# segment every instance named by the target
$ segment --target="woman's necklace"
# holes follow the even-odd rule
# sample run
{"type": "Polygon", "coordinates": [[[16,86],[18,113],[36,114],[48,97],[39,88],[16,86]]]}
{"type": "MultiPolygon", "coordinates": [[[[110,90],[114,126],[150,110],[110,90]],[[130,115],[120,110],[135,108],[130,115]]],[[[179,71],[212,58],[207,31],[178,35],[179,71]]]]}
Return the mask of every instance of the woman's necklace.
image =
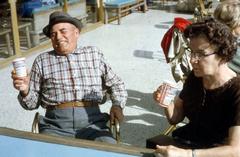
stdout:
{"type": "Polygon", "coordinates": [[[201,106],[205,106],[206,93],[206,91],[204,87],[203,88],[203,97],[201,106]]]}

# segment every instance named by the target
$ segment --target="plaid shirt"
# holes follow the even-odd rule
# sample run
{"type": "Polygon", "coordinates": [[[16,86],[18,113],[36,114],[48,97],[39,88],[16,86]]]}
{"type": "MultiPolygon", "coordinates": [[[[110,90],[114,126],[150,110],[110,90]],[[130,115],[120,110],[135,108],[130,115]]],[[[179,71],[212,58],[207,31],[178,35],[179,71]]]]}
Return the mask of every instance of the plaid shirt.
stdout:
{"type": "Polygon", "coordinates": [[[29,110],[34,109],[39,107],[39,105],[45,107],[48,105],[55,105],[60,104],[65,102],[78,101],[95,101],[100,103],[103,99],[104,93],[104,89],[110,89],[110,97],[112,101],[113,105],[119,105],[123,108],[126,102],[127,97],[127,93],[124,84],[120,78],[113,72],[110,66],[106,63],[102,53],[95,47],[82,47],[75,50],[74,52],[67,55],[58,55],[53,51],[48,52],[40,54],[35,60],[31,71],[30,86],[29,94],[24,98],[19,94],[18,98],[20,103],[24,108],[29,110]]]}

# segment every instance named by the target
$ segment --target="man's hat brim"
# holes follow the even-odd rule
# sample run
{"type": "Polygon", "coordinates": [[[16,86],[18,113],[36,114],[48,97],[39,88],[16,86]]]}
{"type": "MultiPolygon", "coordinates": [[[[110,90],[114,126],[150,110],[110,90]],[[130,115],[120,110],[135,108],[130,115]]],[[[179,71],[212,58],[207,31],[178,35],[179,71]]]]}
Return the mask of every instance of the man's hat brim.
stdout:
{"type": "Polygon", "coordinates": [[[77,19],[70,16],[53,16],[55,17],[50,17],[49,22],[49,24],[43,28],[43,33],[48,37],[50,37],[50,31],[53,25],[55,25],[55,24],[64,22],[73,24],[74,25],[80,30],[81,30],[82,26],[81,22],[77,19]]]}

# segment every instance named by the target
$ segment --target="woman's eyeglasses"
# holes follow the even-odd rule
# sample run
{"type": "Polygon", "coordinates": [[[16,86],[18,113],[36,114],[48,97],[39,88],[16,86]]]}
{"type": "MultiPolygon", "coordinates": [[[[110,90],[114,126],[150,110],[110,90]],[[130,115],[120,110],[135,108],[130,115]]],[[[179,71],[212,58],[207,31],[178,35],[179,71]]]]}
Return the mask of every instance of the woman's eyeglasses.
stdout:
{"type": "Polygon", "coordinates": [[[191,52],[190,55],[190,57],[195,59],[200,60],[211,55],[217,54],[215,53],[217,52],[213,52],[208,54],[202,53],[205,51],[194,51],[196,52],[191,52]]]}
{"type": "MultiPolygon", "coordinates": [[[[190,51],[190,57],[196,59],[196,60],[200,60],[211,55],[217,54],[215,53],[217,52],[207,53],[203,50],[200,50],[194,51],[189,48],[188,49],[189,53],[190,51]]],[[[204,49],[207,49],[211,46],[208,47],[204,49]]]]}

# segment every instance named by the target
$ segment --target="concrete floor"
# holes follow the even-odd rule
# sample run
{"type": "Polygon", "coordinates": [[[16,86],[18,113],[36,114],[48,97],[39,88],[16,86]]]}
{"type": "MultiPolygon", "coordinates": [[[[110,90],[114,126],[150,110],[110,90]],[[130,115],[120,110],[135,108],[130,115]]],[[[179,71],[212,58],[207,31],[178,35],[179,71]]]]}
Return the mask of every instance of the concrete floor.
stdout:
{"type": "MultiPolygon", "coordinates": [[[[176,17],[192,18],[192,15],[182,14],[178,14],[162,10],[158,10],[158,7],[151,9],[146,13],[135,12],[123,18],[121,25],[117,25],[116,21],[98,28],[90,32],[80,35],[79,45],[91,45],[99,47],[103,52],[106,58],[111,65],[113,69],[125,82],[129,96],[124,112],[125,116],[125,120],[121,126],[121,135],[122,143],[124,144],[142,147],[145,147],[145,140],[148,138],[158,134],[168,125],[162,110],[152,99],[152,92],[160,85],[163,80],[173,80],[170,71],[170,67],[166,63],[160,46],[160,42],[164,34],[172,24],[175,16],[176,17]]],[[[28,131],[31,131],[31,125],[35,112],[38,111],[43,114],[45,110],[41,109],[33,111],[26,111],[20,106],[17,100],[17,96],[18,92],[13,88],[12,84],[11,75],[12,66],[10,65],[4,69],[0,69],[0,108],[0,127],[5,127],[28,131]]],[[[30,68],[34,59],[42,50],[28,57],[27,58],[27,65],[30,68]]],[[[108,102],[100,108],[104,111],[109,112],[110,103],[108,102]]]]}

